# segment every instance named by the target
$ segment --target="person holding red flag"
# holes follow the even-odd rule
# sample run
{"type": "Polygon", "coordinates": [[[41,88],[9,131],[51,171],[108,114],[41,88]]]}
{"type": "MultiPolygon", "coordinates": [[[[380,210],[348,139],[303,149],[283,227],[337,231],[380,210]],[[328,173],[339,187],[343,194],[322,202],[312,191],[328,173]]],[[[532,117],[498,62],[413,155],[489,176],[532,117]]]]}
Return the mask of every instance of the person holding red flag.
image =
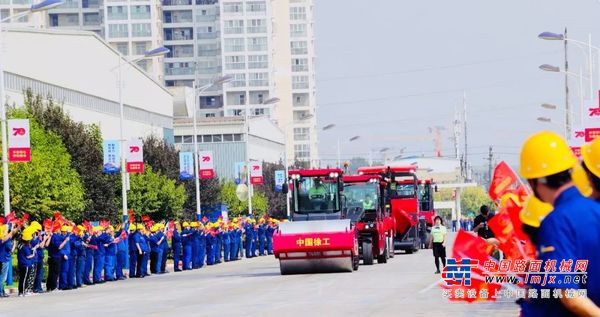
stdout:
{"type": "Polygon", "coordinates": [[[553,210],[541,222],[537,238],[538,242],[537,246],[539,258],[546,263],[551,260],[555,262],[584,260],[588,261],[586,284],[564,281],[560,284],[556,283],[552,285],[556,291],[552,291],[550,299],[530,299],[521,303],[523,316],[600,316],[600,254],[597,250],[597,245],[600,240],[600,205],[582,196],[572,182],[571,172],[577,163],[577,159],[563,138],[554,132],[542,131],[532,135],[524,142],[520,155],[520,173],[528,182],[537,198],[553,206],[553,210]],[[565,296],[567,289],[587,288],[587,296],[565,296]]]}

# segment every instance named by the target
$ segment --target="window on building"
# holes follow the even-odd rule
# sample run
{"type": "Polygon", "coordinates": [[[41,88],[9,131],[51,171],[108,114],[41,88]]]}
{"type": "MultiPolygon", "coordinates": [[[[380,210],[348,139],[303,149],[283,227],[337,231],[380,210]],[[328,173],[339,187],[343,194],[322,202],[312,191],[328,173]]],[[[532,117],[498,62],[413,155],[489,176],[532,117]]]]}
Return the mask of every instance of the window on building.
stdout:
{"type": "Polygon", "coordinates": [[[259,104],[262,104],[264,101],[263,94],[258,94],[257,96],[257,100],[259,104]]]}
{"type": "Polygon", "coordinates": [[[207,118],[213,118],[215,117],[215,113],[206,113],[205,116],[207,118]]]}
{"type": "Polygon", "coordinates": [[[248,68],[251,69],[259,69],[268,68],[268,56],[266,55],[249,55],[248,58],[248,68]]]}
{"type": "Polygon", "coordinates": [[[295,158],[298,160],[305,160],[310,158],[310,146],[307,144],[298,144],[294,145],[295,158]]]}
{"type": "Polygon", "coordinates": [[[309,140],[310,136],[310,129],[308,128],[294,128],[294,140],[297,141],[304,141],[309,140]]]}
{"type": "Polygon", "coordinates": [[[233,116],[241,116],[242,114],[242,109],[233,109],[231,112],[233,116]]]}
{"type": "Polygon", "coordinates": [[[306,24],[291,24],[290,27],[290,35],[292,38],[295,37],[306,37],[307,35],[307,31],[306,24]]]}
{"type": "Polygon", "coordinates": [[[83,25],[96,25],[100,23],[99,13],[84,13],[83,16],[83,25]]]}
{"type": "Polygon", "coordinates": [[[148,42],[134,42],[135,52],[136,55],[144,55],[145,53],[148,49],[148,42]]]}
{"type": "Polygon", "coordinates": [[[247,2],[246,5],[246,11],[249,12],[266,12],[266,3],[263,1],[253,1],[251,2],[247,2]]]}
{"type": "Polygon", "coordinates": [[[222,142],[222,135],[220,134],[216,134],[212,135],[212,142],[222,142]]]}
{"type": "Polygon", "coordinates": [[[293,58],[292,61],[292,71],[295,72],[303,72],[308,71],[308,59],[306,58],[293,58]]]}
{"type": "Polygon", "coordinates": [[[233,136],[233,140],[237,142],[238,141],[243,141],[243,134],[234,134],[233,136]]]}
{"type": "Polygon", "coordinates": [[[245,57],[243,56],[225,56],[225,68],[226,70],[239,69],[245,69],[245,57]]]}
{"type": "Polygon", "coordinates": [[[203,143],[208,143],[212,142],[212,135],[203,135],[202,140],[203,138],[203,143]]]}
{"type": "Polygon", "coordinates": [[[183,143],[193,143],[193,136],[191,135],[187,135],[183,136],[183,143]]]}
{"type": "Polygon", "coordinates": [[[249,38],[248,41],[248,51],[266,51],[268,46],[268,42],[267,37],[257,37],[253,38],[249,38]]]}
{"type": "Polygon", "coordinates": [[[292,88],[295,89],[308,89],[309,87],[309,85],[308,80],[309,80],[308,76],[292,76],[292,88]]]}
{"type": "Polygon", "coordinates": [[[248,33],[265,33],[267,32],[267,28],[266,21],[265,19],[250,19],[252,20],[248,20],[247,34],[248,33]]]}
{"type": "Polygon", "coordinates": [[[301,21],[306,20],[307,17],[306,12],[306,8],[304,7],[290,7],[290,19],[294,21],[301,21]]]}
{"type": "Polygon", "coordinates": [[[137,37],[146,37],[151,36],[151,24],[149,23],[135,23],[137,24],[132,24],[132,36],[137,37]]]}
{"type": "Polygon", "coordinates": [[[269,82],[268,73],[264,72],[260,73],[250,73],[249,76],[249,86],[254,86],[252,87],[261,86],[268,86],[269,82]]]}
{"type": "Polygon", "coordinates": [[[119,38],[128,37],[128,25],[126,24],[109,24],[109,37],[112,38],[119,38]]]}
{"type": "Polygon", "coordinates": [[[129,47],[128,42],[123,42],[125,43],[116,43],[116,47],[115,48],[123,55],[129,55],[129,47]]]}
{"type": "Polygon", "coordinates": [[[108,6],[108,20],[127,20],[128,18],[128,13],[127,6],[108,6]]]}
{"type": "Polygon", "coordinates": [[[234,139],[233,134],[223,134],[223,142],[233,142],[234,139]]]}
{"type": "Polygon", "coordinates": [[[308,49],[307,42],[305,41],[292,41],[291,43],[290,41],[291,49],[291,54],[293,55],[297,55],[308,54],[308,49]]]}
{"type": "Polygon", "coordinates": [[[174,143],[182,143],[182,141],[183,137],[181,136],[174,136],[174,143]]]}
{"type": "Polygon", "coordinates": [[[239,103],[240,105],[244,105],[246,104],[245,99],[245,94],[240,94],[239,97],[239,103]]]}
{"type": "Polygon", "coordinates": [[[245,74],[232,74],[233,76],[233,78],[231,82],[229,83],[230,87],[245,87],[246,85],[246,81],[245,74]]]}
{"type": "Polygon", "coordinates": [[[244,38],[228,38],[224,39],[224,51],[227,52],[240,52],[245,50],[245,42],[244,38]]]}
{"type": "Polygon", "coordinates": [[[255,108],[253,111],[253,115],[256,116],[265,115],[265,108],[255,108]]]}
{"type": "Polygon", "coordinates": [[[244,29],[244,25],[243,20],[228,20],[224,21],[224,33],[227,34],[242,34],[244,29]]]}
{"type": "Polygon", "coordinates": [[[133,5],[135,6],[131,6],[131,18],[134,19],[149,19],[151,18],[151,14],[150,7],[149,5],[133,5]]]}
{"type": "Polygon", "coordinates": [[[223,3],[223,11],[227,13],[239,13],[243,12],[243,7],[242,2],[232,2],[228,3],[223,3]]]}

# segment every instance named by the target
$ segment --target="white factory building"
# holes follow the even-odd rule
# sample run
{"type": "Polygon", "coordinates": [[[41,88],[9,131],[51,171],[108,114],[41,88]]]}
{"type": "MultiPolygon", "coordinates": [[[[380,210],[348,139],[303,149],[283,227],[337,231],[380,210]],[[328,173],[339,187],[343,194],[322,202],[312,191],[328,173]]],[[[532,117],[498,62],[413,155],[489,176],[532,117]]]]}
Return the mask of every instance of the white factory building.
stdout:
{"type": "MultiPolygon", "coordinates": [[[[35,94],[51,95],[54,100],[63,105],[66,112],[76,121],[97,124],[100,128],[104,139],[118,139],[120,135],[118,74],[119,56],[118,52],[95,33],[83,31],[50,29],[18,28],[3,26],[3,42],[4,50],[0,58],[4,69],[6,100],[9,104],[22,105],[24,90],[31,88],[35,94]]],[[[167,89],[137,66],[126,65],[122,68],[123,78],[124,125],[125,138],[142,137],[153,134],[173,141],[173,97],[167,89]]]]}

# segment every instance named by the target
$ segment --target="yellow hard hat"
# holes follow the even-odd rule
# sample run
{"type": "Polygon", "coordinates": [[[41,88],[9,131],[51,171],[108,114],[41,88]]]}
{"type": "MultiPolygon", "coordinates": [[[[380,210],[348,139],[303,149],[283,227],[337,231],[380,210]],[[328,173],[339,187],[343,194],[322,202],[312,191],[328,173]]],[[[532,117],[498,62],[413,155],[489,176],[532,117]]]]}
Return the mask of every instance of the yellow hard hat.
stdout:
{"type": "Polygon", "coordinates": [[[82,225],[77,225],[77,228],[81,231],[86,231],[86,228],[82,225]]]}
{"type": "Polygon", "coordinates": [[[183,227],[188,227],[191,225],[187,222],[183,222],[183,227]]]}
{"type": "Polygon", "coordinates": [[[69,227],[65,225],[64,224],[61,228],[61,232],[68,232],[68,229],[69,227]]]}
{"type": "Polygon", "coordinates": [[[596,138],[595,140],[589,143],[583,145],[581,149],[581,154],[584,162],[589,171],[597,177],[600,177],[600,138],[596,138]]]}
{"type": "Polygon", "coordinates": [[[192,222],[191,223],[191,227],[193,228],[197,228],[198,226],[198,222],[194,222],[196,221],[192,222]]]}
{"type": "Polygon", "coordinates": [[[198,223],[198,228],[200,229],[204,229],[204,227],[203,223],[199,222],[201,223],[198,223]]]}
{"type": "Polygon", "coordinates": [[[35,232],[35,228],[31,227],[28,227],[23,231],[22,238],[25,241],[31,241],[35,232]]]}
{"type": "Polygon", "coordinates": [[[138,224],[137,227],[138,230],[142,230],[145,229],[144,225],[142,224],[138,224]]]}
{"type": "Polygon", "coordinates": [[[541,131],[530,136],[523,144],[520,155],[520,172],[521,176],[527,179],[536,179],[556,174],[567,170],[573,167],[577,163],[577,159],[564,139],[556,133],[548,131],[541,131]]]}
{"type": "Polygon", "coordinates": [[[540,200],[533,195],[529,199],[525,204],[524,208],[520,211],[520,218],[523,223],[530,226],[535,227],[539,227],[543,219],[553,210],[553,206],[540,200]]]}
{"type": "Polygon", "coordinates": [[[137,229],[135,224],[130,224],[129,229],[130,232],[132,232],[136,230],[137,229]]]}
{"type": "Polygon", "coordinates": [[[108,228],[110,231],[114,231],[114,229],[113,225],[109,225],[108,228]]]}
{"type": "Polygon", "coordinates": [[[153,225],[150,229],[150,231],[154,233],[155,232],[158,230],[158,226],[157,225],[153,225]]]}
{"type": "Polygon", "coordinates": [[[4,238],[5,234],[6,226],[2,224],[0,224],[0,240],[4,238]]]}
{"type": "Polygon", "coordinates": [[[36,221],[32,221],[34,222],[31,222],[30,227],[32,227],[37,231],[41,231],[42,229],[42,227],[40,223],[36,221]]]}
{"type": "Polygon", "coordinates": [[[587,197],[591,196],[593,192],[593,188],[592,188],[586,172],[583,167],[578,163],[574,168],[572,174],[571,173],[572,180],[575,185],[582,195],[587,197]]]}

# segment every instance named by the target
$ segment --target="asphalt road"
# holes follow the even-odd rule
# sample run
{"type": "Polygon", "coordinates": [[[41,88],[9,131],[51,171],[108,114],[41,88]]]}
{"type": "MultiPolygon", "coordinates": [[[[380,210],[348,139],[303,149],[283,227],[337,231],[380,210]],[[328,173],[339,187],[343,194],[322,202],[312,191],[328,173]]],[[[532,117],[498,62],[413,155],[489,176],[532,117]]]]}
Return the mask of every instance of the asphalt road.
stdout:
{"type": "Polygon", "coordinates": [[[277,260],[271,256],[238,261],[186,272],[181,272],[111,283],[76,290],[51,293],[22,298],[13,297],[0,300],[0,316],[164,316],[400,316],[518,316],[518,308],[513,302],[468,304],[449,302],[443,298],[441,289],[433,285],[441,276],[432,274],[435,270],[431,250],[421,250],[414,255],[398,254],[386,264],[375,264],[371,266],[361,266],[358,271],[350,273],[310,274],[303,275],[281,276],[277,260]]]}

